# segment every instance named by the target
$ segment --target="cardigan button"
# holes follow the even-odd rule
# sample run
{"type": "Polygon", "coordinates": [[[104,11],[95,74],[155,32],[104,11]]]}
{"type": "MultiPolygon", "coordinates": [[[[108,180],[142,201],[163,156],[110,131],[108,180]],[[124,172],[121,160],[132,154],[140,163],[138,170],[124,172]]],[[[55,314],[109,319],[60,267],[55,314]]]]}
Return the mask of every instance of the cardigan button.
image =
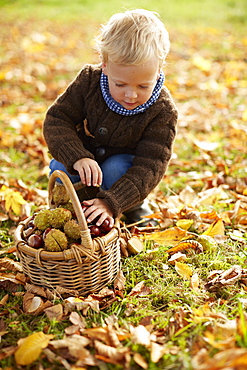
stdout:
{"type": "Polygon", "coordinates": [[[99,130],[98,129],[100,135],[107,135],[108,133],[108,129],[105,127],[100,127],[99,130]]]}
{"type": "Polygon", "coordinates": [[[96,153],[100,156],[104,156],[105,154],[105,148],[101,147],[99,147],[96,149],[96,153]]]}

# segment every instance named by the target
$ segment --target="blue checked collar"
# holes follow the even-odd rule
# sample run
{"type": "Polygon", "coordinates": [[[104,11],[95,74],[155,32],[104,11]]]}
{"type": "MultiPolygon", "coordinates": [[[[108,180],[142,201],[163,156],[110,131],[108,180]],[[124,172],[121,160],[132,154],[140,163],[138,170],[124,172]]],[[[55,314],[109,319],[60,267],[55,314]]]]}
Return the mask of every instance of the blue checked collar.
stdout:
{"type": "Polygon", "coordinates": [[[103,72],[102,72],[100,80],[100,85],[103,97],[108,107],[113,111],[121,115],[130,116],[146,111],[152,104],[154,104],[159,97],[164,81],[164,75],[162,71],[161,70],[159,79],[158,79],[151,96],[148,101],[132,110],[125,109],[124,107],[113,99],[109,91],[108,78],[103,72]]]}

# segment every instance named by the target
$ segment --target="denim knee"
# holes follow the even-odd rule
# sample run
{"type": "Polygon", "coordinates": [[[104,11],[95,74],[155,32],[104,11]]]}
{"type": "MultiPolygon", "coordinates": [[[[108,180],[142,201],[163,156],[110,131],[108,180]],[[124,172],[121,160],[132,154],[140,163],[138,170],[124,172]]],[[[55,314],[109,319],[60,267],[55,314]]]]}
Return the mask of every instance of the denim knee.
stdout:
{"type": "MultiPolygon", "coordinates": [[[[67,175],[70,179],[73,184],[78,182],[81,181],[79,175],[72,175],[69,173],[68,172],[66,168],[63,164],[59,162],[54,159],[53,158],[50,162],[49,168],[50,168],[50,175],[56,170],[60,170],[66,173],[67,175]]],[[[58,177],[56,181],[58,181],[59,183],[63,183],[62,182],[58,177]]]]}
{"type": "Polygon", "coordinates": [[[103,174],[103,178],[102,189],[106,190],[110,189],[112,185],[126,173],[129,168],[133,166],[133,160],[134,156],[133,155],[125,154],[120,154],[109,157],[100,165],[103,174]]]}

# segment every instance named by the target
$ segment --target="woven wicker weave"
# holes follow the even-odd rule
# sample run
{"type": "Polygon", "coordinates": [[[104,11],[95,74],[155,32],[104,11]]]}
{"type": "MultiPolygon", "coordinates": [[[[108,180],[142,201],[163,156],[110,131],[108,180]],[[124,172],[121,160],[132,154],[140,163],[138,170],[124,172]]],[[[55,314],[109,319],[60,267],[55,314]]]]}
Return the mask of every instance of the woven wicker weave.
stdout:
{"type": "Polygon", "coordinates": [[[81,205],[74,188],[68,177],[64,172],[58,170],[53,172],[50,178],[48,191],[49,195],[49,207],[53,209],[52,198],[52,191],[55,185],[56,178],[60,178],[67,190],[74,208],[78,223],[81,229],[81,244],[65,250],[61,252],[50,252],[43,249],[35,249],[28,246],[23,236],[24,231],[31,218],[26,219],[18,225],[15,236],[17,249],[24,273],[28,276],[33,284],[44,286],[50,288],[63,287],[69,289],[77,290],[82,296],[99,290],[113,281],[119,271],[120,265],[120,247],[119,238],[120,234],[119,223],[116,219],[113,229],[109,233],[104,236],[92,239],[90,233],[81,205]]]}

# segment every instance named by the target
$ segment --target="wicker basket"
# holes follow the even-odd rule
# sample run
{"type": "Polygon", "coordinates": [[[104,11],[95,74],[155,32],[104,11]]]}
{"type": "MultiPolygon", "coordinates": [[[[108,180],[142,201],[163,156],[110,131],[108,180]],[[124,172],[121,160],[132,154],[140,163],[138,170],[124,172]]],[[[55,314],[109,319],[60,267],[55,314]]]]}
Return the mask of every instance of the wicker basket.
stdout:
{"type": "Polygon", "coordinates": [[[49,196],[49,207],[54,208],[52,201],[52,190],[55,184],[56,178],[60,178],[67,190],[74,208],[78,223],[81,229],[81,245],[76,245],[61,252],[50,252],[43,249],[35,249],[28,246],[23,236],[23,232],[31,218],[26,219],[18,225],[15,236],[17,249],[24,273],[30,278],[32,284],[44,286],[50,288],[63,287],[69,289],[77,290],[82,296],[99,290],[113,281],[119,271],[120,265],[120,245],[119,240],[120,232],[119,223],[116,219],[113,229],[109,233],[104,236],[92,239],[90,233],[81,205],[74,188],[68,177],[64,172],[57,170],[50,177],[48,190],[49,196]]]}

